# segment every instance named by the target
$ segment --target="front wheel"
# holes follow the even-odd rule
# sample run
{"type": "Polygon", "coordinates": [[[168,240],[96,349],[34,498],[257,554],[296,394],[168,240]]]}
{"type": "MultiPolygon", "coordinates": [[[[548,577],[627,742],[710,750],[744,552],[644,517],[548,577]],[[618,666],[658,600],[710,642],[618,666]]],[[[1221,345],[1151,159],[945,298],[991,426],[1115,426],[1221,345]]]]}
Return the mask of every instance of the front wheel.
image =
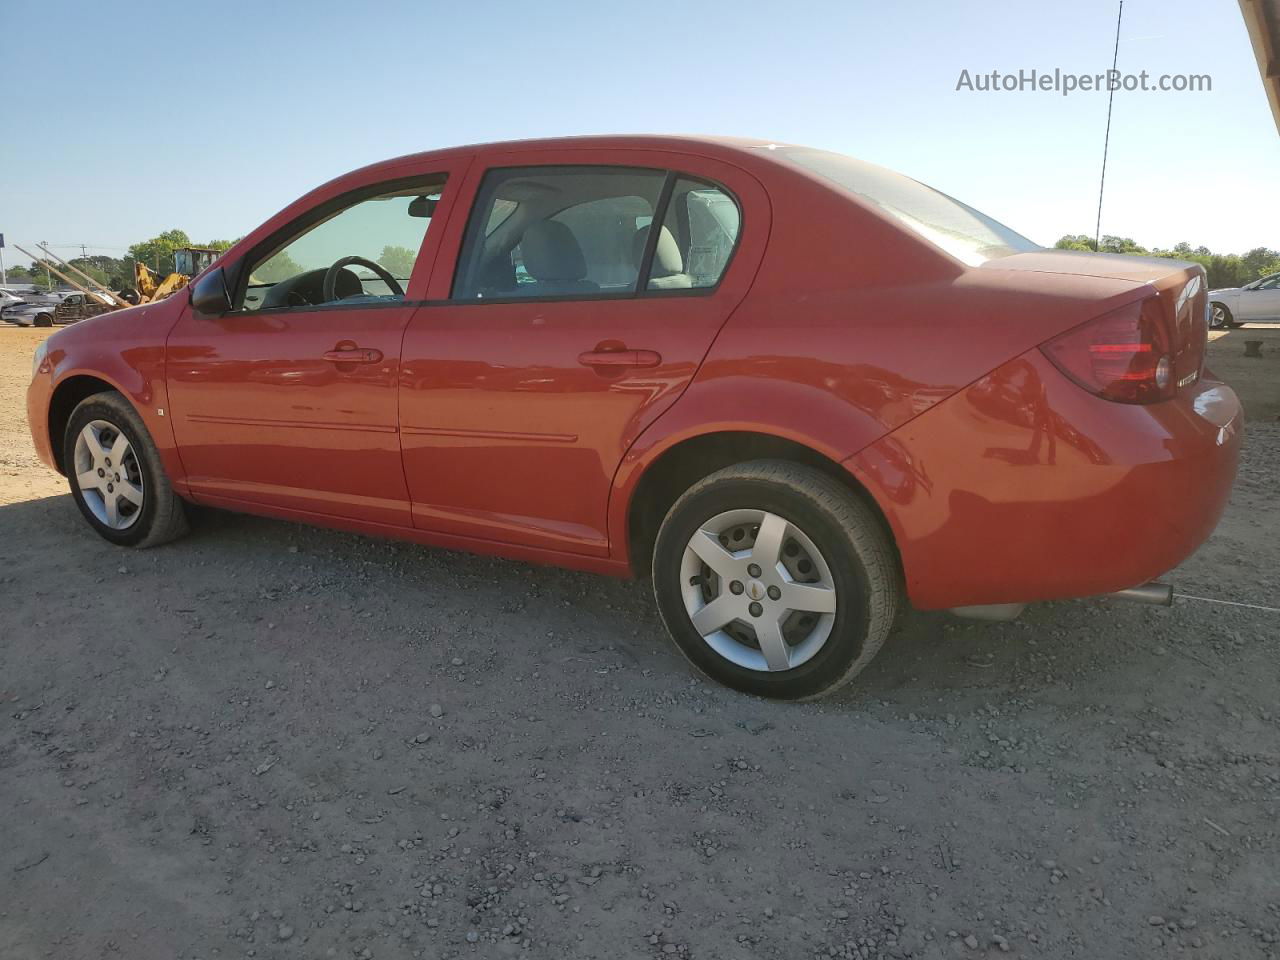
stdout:
{"type": "Polygon", "coordinates": [[[660,614],[675,643],[694,665],[713,679],[744,692],[781,699],[810,699],[825,695],[852,679],[870,662],[887,638],[901,604],[900,578],[892,543],[872,510],[835,479],[811,467],[783,461],[755,461],[723,469],[698,482],[673,505],[660,528],[653,555],[653,585],[660,614]]]}
{"type": "Polygon", "coordinates": [[[63,440],[63,461],[75,502],[91,527],[105,539],[118,545],[144,548],[159,545],[182,535],[188,529],[182,501],[174,494],[153,441],[140,416],[123,395],[105,391],[86,398],[72,411],[63,440]]]}

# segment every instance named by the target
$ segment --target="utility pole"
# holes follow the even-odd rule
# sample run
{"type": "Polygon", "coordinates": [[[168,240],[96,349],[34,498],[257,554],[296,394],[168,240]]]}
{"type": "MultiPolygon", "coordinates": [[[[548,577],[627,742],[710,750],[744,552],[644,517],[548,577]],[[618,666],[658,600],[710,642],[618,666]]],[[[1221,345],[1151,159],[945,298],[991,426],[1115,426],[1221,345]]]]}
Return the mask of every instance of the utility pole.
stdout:
{"type": "MultiPolygon", "coordinates": [[[[52,291],[53,286],[47,256],[43,261],[46,272],[46,283],[48,291],[52,291]]],[[[47,241],[41,241],[40,246],[47,250],[47,241]]]]}
{"type": "Polygon", "coordinates": [[[0,286],[7,287],[7,276],[4,265],[3,258],[4,239],[3,234],[0,234],[0,286]]]}
{"type": "MultiPolygon", "coordinates": [[[[120,298],[104,288],[100,291],[93,288],[98,284],[93,280],[91,286],[82,285],[71,277],[56,268],[52,268],[49,259],[44,260],[47,273],[50,269],[69,285],[108,307],[125,306],[125,302],[120,298]]],[[[35,261],[38,257],[19,245],[15,245],[18,250],[35,261]]],[[[44,248],[47,254],[72,270],[76,269],[44,248]]]]}
{"type": "Polygon", "coordinates": [[[1118,63],[1118,51],[1124,0],[1119,0],[1112,70],[1108,78],[1110,82],[1106,128],[1100,180],[1094,251],[1100,253],[1100,235],[1103,198],[1109,143],[1115,87],[1117,77],[1116,70],[1118,63]]]}
{"type": "Polygon", "coordinates": [[[83,243],[79,245],[82,253],[81,259],[86,260],[87,258],[86,247],[83,243]]]}

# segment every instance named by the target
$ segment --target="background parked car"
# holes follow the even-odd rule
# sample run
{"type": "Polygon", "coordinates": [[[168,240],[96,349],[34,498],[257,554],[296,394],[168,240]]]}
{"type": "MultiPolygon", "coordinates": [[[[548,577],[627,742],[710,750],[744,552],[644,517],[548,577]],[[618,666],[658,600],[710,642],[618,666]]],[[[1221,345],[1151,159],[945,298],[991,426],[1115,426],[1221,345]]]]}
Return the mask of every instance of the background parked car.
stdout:
{"type": "Polygon", "coordinates": [[[0,320],[4,315],[4,311],[8,308],[24,303],[24,299],[20,296],[7,290],[0,289],[0,320]]]}
{"type": "Polygon", "coordinates": [[[67,324],[91,317],[107,311],[112,308],[98,300],[81,293],[76,293],[68,296],[57,305],[52,314],[52,322],[58,324],[67,324]]]}
{"type": "MultiPolygon", "coordinates": [[[[19,303],[10,305],[0,311],[0,315],[5,321],[21,326],[47,327],[56,324],[68,324],[84,317],[77,315],[80,307],[87,298],[82,294],[57,291],[49,293],[31,296],[19,303]],[[69,302],[73,303],[71,307],[64,309],[69,302]],[[63,309],[63,313],[59,314],[59,309],[63,309]]],[[[94,315],[102,310],[98,310],[85,315],[94,315]]]]}
{"type": "Polygon", "coordinates": [[[4,308],[3,318],[6,322],[19,326],[29,327],[34,326],[51,326],[53,322],[53,313],[56,308],[57,304],[30,302],[25,302],[4,308]]]}
{"type": "Polygon", "coordinates": [[[1280,273],[1263,277],[1243,286],[1210,291],[1209,296],[1211,307],[1211,326],[1215,328],[1235,327],[1247,322],[1280,322],[1280,273]]]}
{"type": "Polygon", "coordinates": [[[26,292],[10,289],[6,291],[18,299],[0,302],[0,319],[18,325],[32,326],[35,317],[47,312],[52,323],[54,309],[73,292],[72,291],[26,292]]]}

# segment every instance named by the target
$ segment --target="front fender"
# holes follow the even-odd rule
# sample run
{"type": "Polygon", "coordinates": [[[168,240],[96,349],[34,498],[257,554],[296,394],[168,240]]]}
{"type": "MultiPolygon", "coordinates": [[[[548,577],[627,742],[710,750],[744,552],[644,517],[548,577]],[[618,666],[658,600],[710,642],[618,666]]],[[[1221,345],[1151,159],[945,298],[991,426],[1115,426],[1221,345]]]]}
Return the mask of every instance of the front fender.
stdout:
{"type": "Polygon", "coordinates": [[[33,435],[43,429],[51,451],[55,451],[62,438],[51,436],[50,413],[59,410],[59,396],[76,395],[91,385],[82,378],[97,380],[126,397],[138,412],[157,447],[163,467],[179,493],[185,493],[184,474],[169,416],[165,376],[165,337],[181,310],[182,304],[172,299],[103,315],[64,329],[49,340],[47,395],[42,404],[34,389],[28,411],[33,435]]]}

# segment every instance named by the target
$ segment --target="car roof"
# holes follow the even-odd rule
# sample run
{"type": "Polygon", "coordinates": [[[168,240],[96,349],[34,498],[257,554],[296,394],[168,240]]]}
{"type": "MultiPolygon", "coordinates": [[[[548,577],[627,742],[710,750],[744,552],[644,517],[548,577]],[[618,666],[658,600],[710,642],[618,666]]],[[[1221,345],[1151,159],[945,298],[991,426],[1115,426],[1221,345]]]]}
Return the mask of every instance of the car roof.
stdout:
{"type": "Polygon", "coordinates": [[[558,151],[627,149],[692,153],[747,165],[769,160],[768,154],[771,148],[797,145],[757,138],[701,135],[649,134],[621,134],[617,135],[592,135],[486,142],[424,151],[400,156],[366,166],[341,177],[373,174],[384,168],[392,168],[410,163],[432,160],[440,161],[478,154],[533,154],[558,151]]]}
{"type": "Polygon", "coordinates": [[[443,152],[453,153],[492,152],[511,153],[547,151],[561,149],[641,149],[686,150],[708,149],[745,154],[777,143],[767,139],[721,136],[667,134],[606,134],[496,141],[450,147],[442,151],[423,151],[416,156],[436,156],[443,152]]]}

